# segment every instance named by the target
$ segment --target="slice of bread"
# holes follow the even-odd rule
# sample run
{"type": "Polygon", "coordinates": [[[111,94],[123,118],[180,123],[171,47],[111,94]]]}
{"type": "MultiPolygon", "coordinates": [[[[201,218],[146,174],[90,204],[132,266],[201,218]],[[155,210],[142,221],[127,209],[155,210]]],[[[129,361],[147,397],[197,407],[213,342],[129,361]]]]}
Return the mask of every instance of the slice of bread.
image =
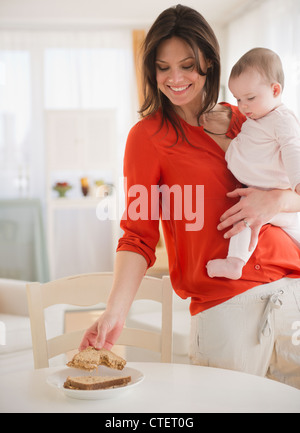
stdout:
{"type": "Polygon", "coordinates": [[[111,368],[115,369],[122,370],[126,364],[125,360],[119,356],[108,350],[103,348],[98,350],[90,346],[82,351],[76,354],[73,358],[66,366],[71,367],[90,371],[94,370],[100,365],[104,365],[111,368]]]}
{"type": "Polygon", "coordinates": [[[66,381],[64,384],[64,388],[70,389],[81,390],[95,390],[111,388],[125,386],[131,381],[131,376],[121,377],[99,376],[80,376],[78,377],[67,377],[66,381]]]}

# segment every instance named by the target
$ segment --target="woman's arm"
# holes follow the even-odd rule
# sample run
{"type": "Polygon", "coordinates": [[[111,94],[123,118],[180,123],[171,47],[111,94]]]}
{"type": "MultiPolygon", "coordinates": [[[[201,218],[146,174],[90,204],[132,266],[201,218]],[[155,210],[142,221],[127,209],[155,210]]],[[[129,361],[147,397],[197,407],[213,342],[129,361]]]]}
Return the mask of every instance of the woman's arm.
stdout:
{"type": "MultiPolygon", "coordinates": [[[[134,298],[147,269],[155,262],[155,251],[159,236],[159,218],[152,218],[153,207],[151,201],[152,185],[158,185],[161,177],[160,164],[156,148],[152,141],[152,136],[145,126],[145,122],[140,121],[130,130],[127,140],[124,158],[124,170],[126,211],[123,216],[120,223],[124,234],[118,241],[113,283],[105,312],[99,318],[86,332],[79,347],[80,351],[90,345],[99,348],[104,347],[110,349],[116,342],[124,326],[125,320],[134,298]],[[139,214],[141,207],[146,208],[142,218],[139,214]],[[144,216],[147,211],[147,217],[144,216]]],[[[155,205],[159,206],[158,200],[155,205]]]]}
{"type": "Polygon", "coordinates": [[[142,255],[128,251],[119,251],[116,255],[114,275],[114,279],[113,284],[105,311],[89,329],[85,333],[78,350],[84,350],[87,346],[92,346],[98,349],[103,347],[110,349],[114,345],[120,334],[124,326],[125,320],[134,298],[147,269],[147,263],[145,259],[142,255]]]}
{"type": "Polygon", "coordinates": [[[252,229],[252,235],[249,250],[253,249],[258,238],[259,232],[262,226],[270,221],[270,219],[280,212],[300,212],[300,195],[291,190],[279,190],[277,189],[265,191],[250,187],[248,188],[239,188],[227,194],[230,197],[234,198],[239,197],[243,197],[243,199],[226,211],[220,218],[221,223],[218,226],[218,230],[223,230],[231,226],[234,226],[224,234],[224,238],[229,238],[242,231],[245,227],[244,220],[246,220],[252,229]]]}

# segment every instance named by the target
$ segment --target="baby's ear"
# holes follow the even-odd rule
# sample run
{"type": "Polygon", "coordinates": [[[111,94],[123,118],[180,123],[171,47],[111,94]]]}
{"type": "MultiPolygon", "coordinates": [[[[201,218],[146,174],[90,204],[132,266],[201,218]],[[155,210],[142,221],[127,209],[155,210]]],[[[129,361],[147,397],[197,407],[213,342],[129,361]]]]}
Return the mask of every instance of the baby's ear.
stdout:
{"type": "Polygon", "coordinates": [[[273,96],[275,97],[279,96],[281,93],[282,89],[280,84],[278,83],[274,83],[272,84],[273,96]]]}

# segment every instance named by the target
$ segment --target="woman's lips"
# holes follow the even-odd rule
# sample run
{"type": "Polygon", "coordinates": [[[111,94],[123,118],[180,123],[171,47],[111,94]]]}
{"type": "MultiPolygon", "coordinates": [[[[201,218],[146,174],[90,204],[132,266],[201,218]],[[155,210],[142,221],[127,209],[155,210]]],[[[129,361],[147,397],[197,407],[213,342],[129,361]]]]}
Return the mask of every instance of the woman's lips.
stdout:
{"type": "Polygon", "coordinates": [[[191,85],[192,84],[187,84],[189,85],[179,86],[168,86],[170,90],[176,94],[181,94],[185,92],[191,85]]]}

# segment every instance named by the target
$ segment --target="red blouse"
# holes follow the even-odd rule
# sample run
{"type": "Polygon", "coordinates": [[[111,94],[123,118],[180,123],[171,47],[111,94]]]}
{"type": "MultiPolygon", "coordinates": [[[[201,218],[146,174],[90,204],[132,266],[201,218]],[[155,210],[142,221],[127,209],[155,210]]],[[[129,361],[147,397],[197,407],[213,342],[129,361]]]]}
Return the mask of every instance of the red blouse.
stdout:
{"type": "MultiPolygon", "coordinates": [[[[172,127],[165,124],[161,127],[161,113],[157,113],[138,122],[130,131],[126,146],[124,162],[124,175],[126,180],[127,198],[126,210],[120,225],[124,232],[116,251],[131,251],[144,255],[149,267],[155,263],[155,250],[159,237],[159,228],[158,213],[162,213],[161,202],[167,209],[162,215],[162,223],[169,262],[169,269],[173,288],[181,298],[191,297],[190,311],[193,315],[223,302],[255,286],[277,280],[283,277],[300,278],[300,251],[289,237],[282,229],[266,224],[261,230],[258,246],[244,268],[242,278],[238,280],[207,277],[206,266],[208,261],[215,258],[226,258],[229,240],[224,239],[223,233],[217,230],[220,216],[238,200],[227,198],[226,193],[241,186],[227,168],[224,152],[211,137],[206,134],[202,127],[191,126],[183,120],[179,120],[190,143],[181,140],[176,143],[176,133],[172,127]],[[158,186],[163,192],[159,206],[157,191],[158,186]]],[[[225,104],[231,108],[232,116],[227,134],[228,138],[234,138],[238,133],[245,118],[240,113],[236,107],[225,104]]]]}

